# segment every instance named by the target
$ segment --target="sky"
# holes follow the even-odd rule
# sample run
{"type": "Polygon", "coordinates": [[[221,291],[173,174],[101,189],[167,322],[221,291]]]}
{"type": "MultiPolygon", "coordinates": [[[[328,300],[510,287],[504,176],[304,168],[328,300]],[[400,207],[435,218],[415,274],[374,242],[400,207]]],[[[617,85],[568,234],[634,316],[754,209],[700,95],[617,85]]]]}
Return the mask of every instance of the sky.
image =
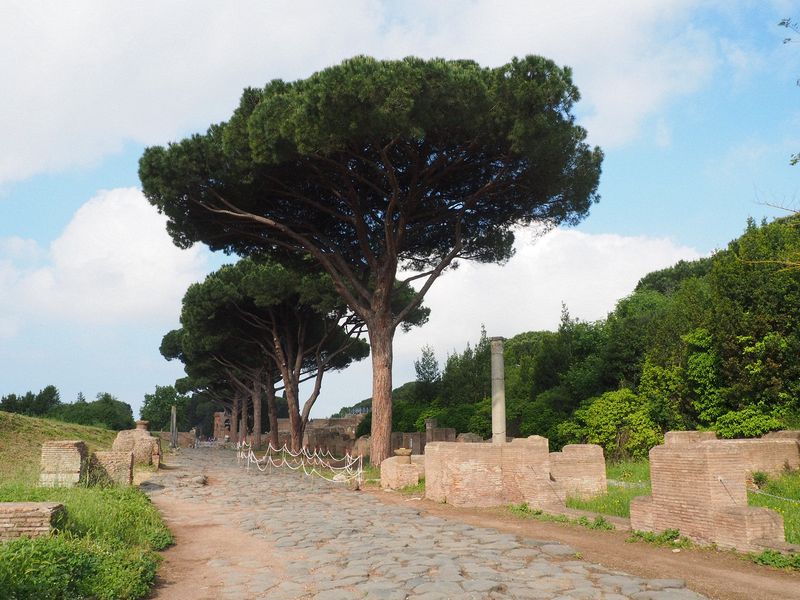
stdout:
{"type": "MultiPolygon", "coordinates": [[[[582,97],[574,110],[578,121],[605,153],[598,202],[580,225],[539,236],[520,230],[515,255],[505,266],[465,264],[438,280],[425,298],[432,311],[429,324],[395,338],[394,384],[412,380],[422,345],[431,345],[440,361],[478,339],[483,325],[491,337],[558,327],[562,303],[580,320],[600,320],[650,271],[713,253],[741,234],[749,217],[770,219],[797,205],[800,166],[790,166],[790,155],[800,151],[800,44],[782,42],[791,32],[777,25],[783,17],[800,18],[800,3],[782,1],[609,0],[605,1],[454,0],[389,2],[376,0],[310,1],[70,1],[5,0],[0,6],[0,373],[0,395],[57,386],[63,402],[107,391],[139,411],[144,395],[183,376],[181,365],[165,361],[157,351],[163,334],[179,325],[180,301],[187,287],[230,260],[199,245],[184,251],[174,247],[165,230],[165,220],[143,198],[136,169],[144,148],[182,139],[230,116],[244,87],[260,87],[272,79],[297,80],[359,53],[386,59],[414,56],[472,59],[486,66],[499,66],[514,56],[540,54],[570,67],[582,97]]],[[[372,395],[369,359],[340,373],[327,374],[311,417],[323,417],[372,395]]]]}

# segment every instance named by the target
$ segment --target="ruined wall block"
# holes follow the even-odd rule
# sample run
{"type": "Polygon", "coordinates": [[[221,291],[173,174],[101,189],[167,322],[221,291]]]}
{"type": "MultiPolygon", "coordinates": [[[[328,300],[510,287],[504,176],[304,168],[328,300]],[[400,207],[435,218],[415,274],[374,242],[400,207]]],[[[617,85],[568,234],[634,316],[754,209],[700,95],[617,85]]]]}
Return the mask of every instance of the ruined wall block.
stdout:
{"type": "Polygon", "coordinates": [[[716,433],[712,431],[670,431],[665,434],[664,445],[668,446],[681,445],[693,445],[701,442],[717,440],[716,433]]]}
{"type": "Polygon", "coordinates": [[[391,457],[384,460],[381,464],[381,487],[384,489],[400,489],[407,486],[418,484],[421,478],[425,477],[424,462],[423,456],[413,456],[410,463],[405,462],[406,457],[391,457]]]}
{"type": "Polygon", "coordinates": [[[127,430],[118,432],[117,436],[112,446],[112,450],[116,452],[133,452],[135,464],[150,465],[154,465],[158,467],[160,463],[161,447],[160,439],[151,435],[148,431],[141,429],[127,430]]]}
{"type": "Polygon", "coordinates": [[[795,470],[800,468],[800,445],[796,439],[775,437],[771,438],[723,440],[723,443],[735,446],[739,449],[745,460],[747,471],[751,473],[758,471],[766,472],[773,476],[778,476],[786,470],[795,470]]]}
{"type": "Polygon", "coordinates": [[[432,442],[427,444],[425,454],[426,497],[436,501],[449,503],[458,506],[486,507],[525,502],[534,508],[563,505],[557,489],[550,480],[548,442],[546,438],[533,436],[525,439],[518,439],[508,444],[466,444],[454,442],[432,442]]]}
{"type": "Polygon", "coordinates": [[[552,477],[562,494],[566,496],[576,496],[580,498],[590,498],[607,492],[607,483],[604,454],[601,446],[593,444],[574,444],[565,446],[561,452],[550,453],[550,470],[552,477]]]}
{"type": "Polygon", "coordinates": [[[5,541],[24,536],[33,538],[48,535],[56,528],[60,526],[66,515],[63,504],[48,502],[1,502],[0,507],[0,541],[5,541]]]}
{"type": "Polygon", "coordinates": [[[47,487],[68,487],[76,485],[85,478],[87,465],[88,451],[86,444],[78,440],[70,440],[68,441],[48,441],[43,443],[41,457],[40,484],[47,487]]]}
{"type": "Polygon", "coordinates": [[[96,465],[103,469],[108,478],[115,483],[122,485],[128,485],[132,484],[133,478],[133,463],[134,457],[132,452],[122,452],[106,451],[104,452],[95,452],[94,455],[96,465]]]}

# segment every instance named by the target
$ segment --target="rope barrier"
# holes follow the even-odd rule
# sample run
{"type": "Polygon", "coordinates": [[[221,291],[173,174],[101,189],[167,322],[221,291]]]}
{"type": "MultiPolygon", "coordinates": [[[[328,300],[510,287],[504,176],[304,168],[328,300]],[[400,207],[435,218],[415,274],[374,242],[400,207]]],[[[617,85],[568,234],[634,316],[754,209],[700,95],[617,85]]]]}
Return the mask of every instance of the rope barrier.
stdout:
{"type": "Polygon", "coordinates": [[[789,498],[784,497],[765,492],[761,490],[752,489],[748,491],[758,494],[767,496],[781,500],[790,502],[800,504],[800,500],[789,498]]]}
{"type": "Polygon", "coordinates": [[[291,451],[285,444],[279,449],[269,444],[265,453],[261,458],[257,457],[250,444],[245,442],[241,442],[236,444],[237,456],[237,464],[245,463],[245,468],[249,471],[252,464],[262,473],[273,467],[277,468],[286,467],[293,471],[302,470],[306,476],[316,476],[331,482],[342,483],[356,482],[357,488],[363,483],[363,460],[361,456],[354,457],[348,453],[342,458],[335,457],[330,451],[322,451],[316,450],[312,452],[305,448],[297,452],[291,451]],[[344,463],[337,467],[334,462],[344,463]]]}

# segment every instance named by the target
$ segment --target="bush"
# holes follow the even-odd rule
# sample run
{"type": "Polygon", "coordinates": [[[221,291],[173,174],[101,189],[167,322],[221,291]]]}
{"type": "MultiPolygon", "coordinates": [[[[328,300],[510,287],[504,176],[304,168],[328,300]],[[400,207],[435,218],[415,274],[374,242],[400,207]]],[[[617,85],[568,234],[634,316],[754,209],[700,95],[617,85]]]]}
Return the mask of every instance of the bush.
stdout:
{"type": "Polygon", "coordinates": [[[714,426],[714,430],[720,438],[747,438],[758,437],[770,431],[781,429],[782,423],[776,418],[762,412],[757,408],[752,406],[738,411],[732,411],[718,418],[714,426]]]}
{"type": "Polygon", "coordinates": [[[114,599],[141,598],[148,594],[160,559],[154,550],[162,549],[172,543],[172,536],[147,497],[137,489],[129,487],[75,488],[43,488],[18,485],[0,486],[0,501],[56,501],[65,504],[67,516],[57,535],[30,540],[26,538],[0,545],[0,600],[30,598],[42,599],[81,598],[114,599]]]}

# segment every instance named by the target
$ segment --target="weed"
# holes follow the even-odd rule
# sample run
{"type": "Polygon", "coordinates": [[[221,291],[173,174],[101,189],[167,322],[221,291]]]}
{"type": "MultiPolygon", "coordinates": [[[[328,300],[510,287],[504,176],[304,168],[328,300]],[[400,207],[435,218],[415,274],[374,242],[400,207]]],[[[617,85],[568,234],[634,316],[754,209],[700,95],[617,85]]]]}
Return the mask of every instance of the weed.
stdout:
{"type": "Polygon", "coordinates": [[[628,542],[644,542],[659,546],[666,546],[674,548],[688,548],[692,547],[692,542],[687,538],[680,535],[680,531],[676,529],[668,529],[658,534],[655,533],[635,530],[631,534],[626,540],[628,542]]]}
{"type": "Polygon", "coordinates": [[[756,487],[761,488],[768,482],[769,478],[768,474],[762,471],[756,471],[752,473],[752,477],[753,483],[756,487]]]}
{"type": "Polygon", "coordinates": [[[507,509],[510,514],[523,518],[531,518],[546,522],[554,522],[578,525],[596,530],[614,530],[614,525],[601,516],[597,516],[590,520],[587,516],[582,516],[574,519],[564,515],[546,513],[539,509],[531,509],[526,503],[509,505],[507,509]]]}
{"type": "Polygon", "coordinates": [[[777,551],[771,550],[766,550],[758,554],[751,553],[748,556],[752,561],[758,564],[784,569],[796,570],[800,570],[800,554],[783,554],[777,551]]]}

